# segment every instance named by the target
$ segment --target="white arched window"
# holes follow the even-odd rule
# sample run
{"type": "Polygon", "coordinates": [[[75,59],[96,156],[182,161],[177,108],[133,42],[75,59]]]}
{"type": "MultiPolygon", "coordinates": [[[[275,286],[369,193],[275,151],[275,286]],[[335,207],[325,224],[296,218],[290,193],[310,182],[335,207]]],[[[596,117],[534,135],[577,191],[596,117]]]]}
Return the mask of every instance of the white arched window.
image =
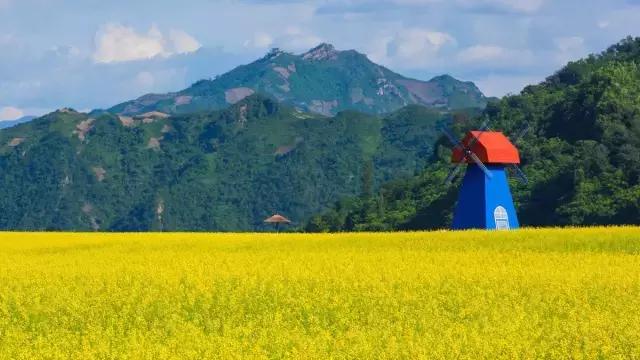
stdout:
{"type": "Polygon", "coordinates": [[[508,230],[509,228],[509,223],[508,214],[505,208],[501,206],[499,206],[495,208],[494,213],[494,218],[497,230],[508,230]]]}

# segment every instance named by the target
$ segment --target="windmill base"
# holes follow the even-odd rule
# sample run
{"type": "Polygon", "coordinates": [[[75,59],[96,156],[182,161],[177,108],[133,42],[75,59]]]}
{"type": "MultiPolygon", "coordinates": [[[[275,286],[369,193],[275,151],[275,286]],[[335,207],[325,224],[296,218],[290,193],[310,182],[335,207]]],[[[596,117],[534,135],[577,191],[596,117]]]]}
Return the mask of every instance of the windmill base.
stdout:
{"type": "Polygon", "coordinates": [[[468,164],[455,210],[452,228],[456,230],[471,229],[479,229],[506,230],[519,228],[519,224],[508,182],[505,167],[501,165],[485,165],[493,176],[488,178],[476,164],[468,164]]]}

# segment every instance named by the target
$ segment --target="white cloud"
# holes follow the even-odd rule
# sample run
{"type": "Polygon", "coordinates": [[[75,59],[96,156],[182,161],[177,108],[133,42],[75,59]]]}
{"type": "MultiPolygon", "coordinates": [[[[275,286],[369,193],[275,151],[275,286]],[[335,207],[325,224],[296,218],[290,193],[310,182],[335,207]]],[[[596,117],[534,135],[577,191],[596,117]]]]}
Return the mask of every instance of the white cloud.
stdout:
{"type": "Polygon", "coordinates": [[[323,42],[322,38],[299,27],[295,26],[289,26],[274,35],[260,31],[253,34],[253,38],[250,40],[246,40],[243,44],[245,48],[264,49],[275,47],[281,48],[287,51],[305,51],[318,45],[323,42]]]}
{"type": "Polygon", "coordinates": [[[270,34],[263,32],[256,32],[254,35],[252,40],[248,40],[244,42],[244,46],[253,48],[264,49],[271,47],[274,42],[273,38],[270,34]]]}
{"type": "Polygon", "coordinates": [[[196,51],[202,47],[200,43],[193,37],[185,32],[181,30],[170,30],[169,35],[170,40],[173,45],[173,49],[175,53],[180,54],[190,53],[196,51]]]}
{"type": "Polygon", "coordinates": [[[535,13],[541,8],[545,0],[457,0],[457,3],[462,6],[468,8],[485,8],[504,11],[522,13],[535,13]]]}
{"type": "Polygon", "coordinates": [[[498,66],[510,65],[511,66],[522,66],[530,64],[533,57],[533,54],[528,50],[517,50],[505,48],[497,45],[484,45],[480,44],[469,47],[462,50],[457,54],[457,59],[459,63],[464,64],[489,65],[498,66]]]}
{"type": "Polygon", "coordinates": [[[156,26],[152,26],[146,34],[136,32],[135,29],[115,23],[105,25],[96,35],[95,40],[95,51],[93,55],[94,61],[101,63],[109,63],[130,61],[148,59],[159,56],[166,57],[176,54],[190,53],[198,50],[201,46],[199,42],[188,34],[180,30],[171,30],[168,37],[164,36],[156,26]]]}
{"type": "Polygon", "coordinates": [[[448,45],[455,45],[456,41],[452,36],[446,33],[417,28],[404,29],[391,36],[384,36],[376,40],[369,53],[372,59],[379,62],[390,65],[407,68],[417,68],[429,65],[434,62],[442,48],[448,45]]]}
{"type": "Polygon", "coordinates": [[[578,59],[582,57],[587,54],[587,50],[585,46],[585,42],[583,38],[578,36],[570,36],[568,37],[562,37],[554,38],[553,41],[558,51],[556,55],[556,59],[557,63],[563,65],[568,62],[574,60],[578,59]]]}
{"type": "Polygon", "coordinates": [[[528,75],[523,76],[521,75],[508,75],[490,74],[484,77],[476,79],[472,79],[481,91],[487,96],[492,96],[501,97],[508,94],[519,93],[522,89],[528,85],[539,83],[545,79],[545,75],[536,76],[528,75]]]}
{"type": "Polygon", "coordinates": [[[305,51],[318,45],[323,42],[322,38],[295,26],[290,26],[285,29],[285,33],[276,38],[274,42],[275,45],[289,51],[305,51]]]}
{"type": "Polygon", "coordinates": [[[469,47],[459,52],[458,57],[461,62],[476,62],[493,61],[500,58],[504,57],[506,53],[506,49],[502,47],[494,45],[474,45],[476,46],[469,47]]]}
{"type": "Polygon", "coordinates": [[[426,5],[443,2],[441,1],[443,0],[392,0],[391,2],[398,5],[426,5]]]}
{"type": "Polygon", "coordinates": [[[15,120],[24,116],[24,112],[20,109],[15,107],[7,106],[8,107],[4,107],[0,108],[0,121],[8,121],[15,120]]]}
{"type": "MultiPolygon", "coordinates": [[[[454,0],[453,3],[464,8],[487,8],[497,10],[516,12],[529,13],[536,12],[543,4],[545,0],[454,0]]],[[[391,3],[399,5],[418,6],[429,5],[446,2],[446,0],[390,0],[391,3]]]]}

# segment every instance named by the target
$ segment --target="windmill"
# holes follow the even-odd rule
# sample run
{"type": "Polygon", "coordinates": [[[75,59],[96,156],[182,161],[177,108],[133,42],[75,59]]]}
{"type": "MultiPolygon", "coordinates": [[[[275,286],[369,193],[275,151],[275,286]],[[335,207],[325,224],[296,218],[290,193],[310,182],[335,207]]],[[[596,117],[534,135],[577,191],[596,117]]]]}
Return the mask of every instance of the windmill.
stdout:
{"type": "Polygon", "coordinates": [[[505,230],[518,228],[519,224],[507,178],[507,169],[511,169],[522,183],[528,183],[527,177],[518,166],[520,162],[519,152],[514,144],[528,132],[528,126],[523,129],[514,139],[513,143],[501,132],[490,130],[487,120],[478,131],[469,131],[462,140],[458,141],[451,131],[444,127],[440,128],[453,145],[452,162],[456,164],[447,177],[445,183],[449,185],[453,183],[464,166],[467,165],[454,214],[452,229],[494,229],[505,230]]]}

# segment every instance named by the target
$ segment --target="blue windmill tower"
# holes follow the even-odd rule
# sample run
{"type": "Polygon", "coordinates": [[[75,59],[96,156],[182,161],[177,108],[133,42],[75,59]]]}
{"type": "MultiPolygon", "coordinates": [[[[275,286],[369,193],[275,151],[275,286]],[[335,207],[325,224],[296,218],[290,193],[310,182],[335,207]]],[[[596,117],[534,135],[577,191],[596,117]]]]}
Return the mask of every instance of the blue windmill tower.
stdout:
{"type": "MultiPolygon", "coordinates": [[[[457,164],[452,170],[446,180],[446,184],[451,184],[464,165],[468,166],[463,180],[453,218],[452,229],[492,229],[505,230],[518,228],[519,224],[515,208],[507,179],[507,168],[513,170],[520,180],[524,183],[528,182],[525,175],[518,166],[520,162],[519,152],[515,146],[502,132],[492,131],[485,124],[479,131],[469,131],[461,141],[457,141],[448,129],[441,129],[454,146],[452,156],[452,162],[457,164]]],[[[527,132],[528,126],[518,135],[517,139],[521,138],[527,132]]]]}

